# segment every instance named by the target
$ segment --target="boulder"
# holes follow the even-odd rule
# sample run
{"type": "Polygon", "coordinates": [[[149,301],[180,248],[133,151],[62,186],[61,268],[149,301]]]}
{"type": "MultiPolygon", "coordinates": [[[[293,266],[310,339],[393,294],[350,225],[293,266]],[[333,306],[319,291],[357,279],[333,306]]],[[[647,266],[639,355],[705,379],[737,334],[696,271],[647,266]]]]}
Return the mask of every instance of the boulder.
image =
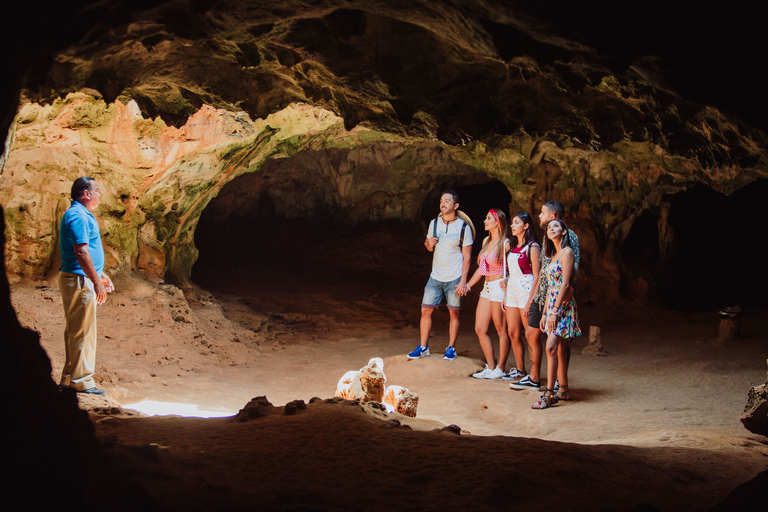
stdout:
{"type": "Polygon", "coordinates": [[[747,403],[740,420],[747,429],[756,434],[768,436],[768,373],[766,376],[766,383],[760,386],[750,388],[748,392],[747,403]]]}
{"type": "Polygon", "coordinates": [[[245,422],[272,414],[277,414],[277,409],[268,400],[265,396],[260,396],[252,399],[241,409],[233,419],[233,421],[240,422],[245,422]]]}
{"type": "Polygon", "coordinates": [[[350,400],[358,399],[363,402],[382,402],[384,394],[384,383],[386,379],[383,372],[383,360],[380,358],[372,358],[369,363],[358,371],[352,371],[346,372],[338,382],[335,396],[350,400]]]}
{"type": "Polygon", "coordinates": [[[394,385],[386,388],[384,395],[384,403],[391,406],[394,410],[394,411],[410,417],[416,417],[419,397],[416,393],[412,392],[406,388],[394,385]]]}

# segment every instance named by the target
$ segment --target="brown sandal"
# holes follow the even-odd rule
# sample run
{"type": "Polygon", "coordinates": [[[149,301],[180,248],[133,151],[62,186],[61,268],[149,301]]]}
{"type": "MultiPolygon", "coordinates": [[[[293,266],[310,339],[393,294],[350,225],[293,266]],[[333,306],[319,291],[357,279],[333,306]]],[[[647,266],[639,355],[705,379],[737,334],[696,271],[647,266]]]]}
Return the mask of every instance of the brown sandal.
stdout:
{"type": "Polygon", "coordinates": [[[555,394],[557,400],[568,401],[572,401],[572,398],[570,394],[568,385],[561,385],[555,394]]]}

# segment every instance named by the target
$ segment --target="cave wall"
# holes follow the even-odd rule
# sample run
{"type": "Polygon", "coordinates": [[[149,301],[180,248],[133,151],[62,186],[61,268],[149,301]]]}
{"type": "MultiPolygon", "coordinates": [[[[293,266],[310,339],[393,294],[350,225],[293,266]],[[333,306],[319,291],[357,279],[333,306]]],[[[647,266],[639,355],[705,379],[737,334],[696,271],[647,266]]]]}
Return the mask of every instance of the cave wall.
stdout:
{"type": "Polygon", "coordinates": [[[136,270],[184,284],[197,256],[193,233],[202,211],[232,180],[239,180],[219,214],[222,219],[235,209],[256,207],[257,197],[269,197],[280,218],[329,216],[339,223],[391,220],[419,222],[421,204],[436,183],[499,180],[512,194],[511,209],[536,212],[547,199],[558,199],[566,205],[568,221],[580,235],[585,256],[582,275],[584,295],[595,298],[617,297],[622,279],[634,279],[622,269],[621,246],[637,218],[644,214],[658,215],[661,257],[675,238],[666,220],[671,196],[698,183],[728,194],[768,173],[765,134],[712,107],[689,102],[672,91],[650,59],[637,59],[621,70],[589,46],[550,33],[509,6],[493,3],[449,3],[324,2],[283,6],[234,0],[224,3],[171,3],[126,14],[103,26],[96,25],[82,40],[54,54],[48,68],[30,75],[10,131],[0,179],[0,202],[6,210],[7,268],[12,278],[42,279],[57,267],[57,222],[67,205],[69,185],[77,175],[91,175],[99,179],[105,192],[99,213],[111,270],[136,270]]]}

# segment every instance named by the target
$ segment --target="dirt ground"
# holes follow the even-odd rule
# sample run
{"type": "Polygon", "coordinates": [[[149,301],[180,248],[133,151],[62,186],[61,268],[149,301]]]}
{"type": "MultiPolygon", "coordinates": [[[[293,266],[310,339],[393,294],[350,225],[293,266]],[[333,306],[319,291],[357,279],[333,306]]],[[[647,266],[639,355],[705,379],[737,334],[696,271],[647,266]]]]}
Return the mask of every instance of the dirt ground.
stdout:
{"type": "MultiPolygon", "coordinates": [[[[135,477],[172,509],[206,509],[210,498],[194,492],[196,479],[205,479],[219,501],[257,503],[269,509],[346,509],[346,498],[308,485],[304,494],[288,490],[328,470],[331,480],[374,478],[360,464],[377,474],[384,471],[393,480],[381,488],[394,496],[413,483],[402,474],[467,491],[463,498],[419,494],[430,507],[392,498],[391,510],[442,508],[454,509],[504,509],[509,502],[537,504],[539,482],[565,475],[567,480],[547,502],[553,509],[612,509],[623,510],[645,501],[666,510],[709,509],[735,487],[768,468],[768,439],[748,432],[739,421],[749,387],[765,382],[768,338],[759,328],[763,311],[746,311],[740,340],[721,347],[715,342],[718,318],[714,312],[682,313],[617,305],[609,311],[580,307],[582,326],[600,325],[607,357],[581,355],[586,340],[574,342],[570,374],[573,400],[544,411],[530,409],[538,393],[510,390],[506,382],[472,379],[469,375],[480,368],[482,355],[473,329],[475,296],[465,302],[455,362],[441,359],[447,342],[447,311],[437,310],[430,344],[432,357],[409,362],[405,355],[417,345],[421,283],[416,273],[403,282],[360,280],[338,281],[324,274],[293,279],[235,271],[229,279],[210,275],[210,282],[185,290],[136,276],[117,277],[116,290],[99,310],[98,385],[108,392],[107,400],[85,396],[80,405],[92,409],[99,436],[115,440],[114,451],[151,446],[162,454],[149,457],[162,468],[148,469],[141,457],[132,457],[135,477]],[[398,427],[375,408],[315,400],[300,414],[285,417],[279,407],[294,400],[332,397],[338,380],[346,371],[361,368],[371,357],[382,357],[388,383],[404,386],[420,395],[417,420],[396,416],[405,427],[398,427]],[[108,407],[148,400],[187,403],[234,414],[256,396],[264,396],[278,408],[256,421],[240,423],[225,419],[137,418],[134,413],[107,414],[108,407]],[[235,476],[216,483],[213,467],[222,463],[235,476]],[[364,440],[400,447],[388,454],[361,444],[364,440]],[[453,423],[464,431],[460,437],[439,428],[453,423]],[[591,495],[614,478],[616,489],[591,495]],[[164,472],[176,475],[173,486],[156,475],[164,472]],[[450,443],[450,461],[441,459],[443,443],[450,443]],[[255,479],[271,490],[260,493],[251,488],[255,479]],[[305,462],[286,461],[286,452],[305,462]],[[330,457],[325,446],[335,446],[330,457]]],[[[59,292],[53,283],[16,282],[12,287],[12,301],[22,324],[39,332],[57,380],[63,363],[63,319],[59,292]]]]}

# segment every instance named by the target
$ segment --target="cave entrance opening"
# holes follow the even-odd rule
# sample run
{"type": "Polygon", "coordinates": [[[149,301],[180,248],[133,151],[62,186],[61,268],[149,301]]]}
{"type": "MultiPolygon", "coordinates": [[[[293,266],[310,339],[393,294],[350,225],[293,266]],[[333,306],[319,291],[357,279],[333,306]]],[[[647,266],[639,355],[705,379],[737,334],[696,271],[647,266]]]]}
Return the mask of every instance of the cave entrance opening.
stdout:
{"type": "Polygon", "coordinates": [[[423,231],[418,222],[352,220],[344,209],[312,192],[309,186],[294,184],[293,190],[275,189],[252,174],[240,176],[226,185],[201,214],[195,233],[195,245],[200,253],[191,274],[192,282],[212,291],[228,291],[235,294],[263,293],[267,289],[306,294],[331,295],[353,299],[376,293],[399,293],[405,291],[419,297],[429,269],[431,255],[422,248],[423,231]],[[286,207],[285,198],[290,195],[290,201],[301,195],[301,207],[286,207]]]}
{"type": "Polygon", "coordinates": [[[763,269],[765,240],[768,235],[765,201],[768,196],[768,180],[760,179],[727,196],[701,184],[675,196],[670,207],[669,224],[673,234],[668,251],[668,264],[658,285],[661,298],[673,309],[716,309],[737,304],[748,310],[768,305],[765,289],[768,284],[768,274],[763,269]]]}
{"type": "MultiPolygon", "coordinates": [[[[286,191],[267,186],[257,175],[249,174],[237,178],[225,186],[202,213],[195,231],[195,245],[200,253],[190,275],[193,282],[210,291],[226,292],[241,297],[266,296],[280,293],[287,309],[290,294],[321,302],[326,296],[346,302],[369,299],[375,295],[390,302],[382,307],[400,310],[399,318],[404,320],[412,313],[417,315],[423,288],[431,270],[432,255],[424,249],[423,242],[428,223],[437,216],[440,193],[443,189],[453,187],[459,194],[461,208],[472,218],[478,233],[474,248],[477,252],[485,235],[482,222],[489,208],[499,208],[508,213],[511,196],[505,185],[482,176],[473,176],[460,183],[437,185],[422,198],[421,221],[352,221],[337,207],[321,205],[299,211],[281,206],[286,191]]],[[[308,195],[302,199],[308,204],[318,205],[322,202],[308,195]]],[[[407,322],[416,322],[417,318],[408,317],[407,322]]]]}

